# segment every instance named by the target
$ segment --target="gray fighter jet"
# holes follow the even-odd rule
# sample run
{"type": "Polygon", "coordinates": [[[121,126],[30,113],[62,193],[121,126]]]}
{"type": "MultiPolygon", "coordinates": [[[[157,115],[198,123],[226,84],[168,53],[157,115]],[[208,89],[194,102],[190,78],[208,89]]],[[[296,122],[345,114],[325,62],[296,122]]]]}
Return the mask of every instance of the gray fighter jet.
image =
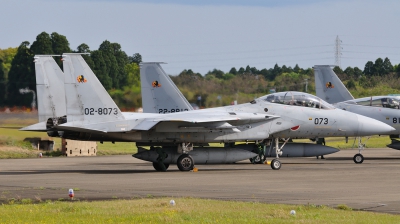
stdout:
{"type": "MultiPolygon", "coordinates": [[[[162,68],[161,63],[153,62],[141,63],[140,69],[140,73],[142,96],[143,112],[156,113],[170,113],[182,111],[192,110],[192,109],[189,103],[162,68]],[[160,88],[162,82],[162,88],[160,88]]],[[[320,156],[336,152],[337,149],[330,147],[323,147],[319,145],[304,143],[289,143],[286,145],[282,156],[287,157],[316,156],[320,156]]],[[[157,157],[157,153],[152,151],[143,150],[135,154],[134,157],[149,161],[153,161],[157,157]]],[[[252,162],[256,161],[262,163],[266,156],[276,156],[273,150],[262,150],[263,155],[259,154],[255,157],[251,159],[252,162]]],[[[256,152],[260,152],[260,150],[256,144],[247,144],[248,148],[241,144],[242,149],[246,148],[251,151],[256,152]]],[[[216,154],[213,159],[214,162],[224,162],[226,157],[224,154],[216,154]],[[221,160],[217,160],[220,155],[221,160]]],[[[197,151],[197,155],[201,155],[203,151],[197,151]]],[[[211,155],[207,152],[204,152],[205,155],[211,155]]]]}
{"type": "MultiPolygon", "coordinates": [[[[66,102],[66,116],[65,123],[58,122],[46,122],[54,125],[47,128],[62,137],[79,140],[106,141],[128,141],[155,146],[162,146],[172,148],[180,154],[176,162],[180,170],[185,171],[193,169],[195,160],[188,153],[194,149],[193,144],[199,144],[216,142],[221,143],[227,143],[241,141],[259,141],[267,139],[274,140],[277,158],[271,162],[271,168],[280,169],[281,163],[278,159],[285,144],[279,145],[279,139],[286,138],[286,142],[291,138],[311,138],[315,136],[362,136],[392,131],[392,127],[370,118],[336,109],[317,97],[304,93],[288,92],[264,96],[246,104],[193,111],[188,111],[165,114],[135,113],[123,114],[116,105],[84,60],[80,54],[63,54],[63,60],[64,74],[65,78],[64,83],[66,102]]],[[[164,163],[168,156],[162,148],[156,149],[159,155],[155,168],[159,170],[165,170],[164,163]]],[[[162,88],[162,83],[158,83],[156,88],[162,88]]],[[[50,118],[49,121],[54,120],[59,118],[50,118]]]]}
{"type": "MultiPolygon", "coordinates": [[[[143,112],[150,113],[170,113],[182,111],[188,111],[193,110],[190,104],[170,78],[162,68],[161,63],[155,62],[142,62],[140,65],[140,74],[142,98],[143,112]]],[[[338,150],[332,147],[326,147],[318,145],[306,143],[287,143],[284,151],[281,156],[286,157],[302,157],[321,156],[337,152],[338,150]]],[[[269,157],[276,157],[274,150],[265,150],[267,149],[265,144],[249,143],[245,145],[240,145],[240,149],[246,149],[258,154],[249,160],[253,163],[262,163],[269,157]]],[[[217,150],[212,152],[207,150],[203,151],[197,149],[196,154],[199,158],[202,154],[204,157],[213,155],[212,161],[216,163],[222,163],[226,162],[226,154],[217,153],[217,150]]],[[[140,150],[134,157],[147,161],[153,162],[155,157],[157,159],[157,153],[153,151],[140,150]]],[[[235,147],[235,144],[229,144],[229,147],[235,147]]],[[[237,152],[229,151],[233,154],[237,152]]],[[[211,160],[207,160],[208,164],[211,160]]]]}
{"type": "MultiPolygon", "coordinates": [[[[337,108],[341,109],[362,115],[375,119],[392,126],[394,130],[388,133],[378,133],[381,134],[388,134],[392,140],[392,144],[387,146],[399,150],[400,150],[400,142],[394,139],[399,137],[400,131],[400,114],[399,105],[400,99],[395,96],[374,96],[355,99],[347,89],[332,69],[332,66],[326,65],[314,65],[316,92],[317,96],[332,104],[337,108]]],[[[359,140],[359,153],[355,155],[353,159],[355,163],[362,163],[364,159],[361,153],[364,145],[359,140]]]]}

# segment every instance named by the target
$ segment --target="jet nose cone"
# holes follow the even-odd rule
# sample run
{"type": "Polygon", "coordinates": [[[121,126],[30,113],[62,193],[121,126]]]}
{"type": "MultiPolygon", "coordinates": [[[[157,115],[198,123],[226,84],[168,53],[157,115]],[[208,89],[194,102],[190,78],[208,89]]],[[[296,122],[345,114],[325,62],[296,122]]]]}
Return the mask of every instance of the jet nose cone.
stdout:
{"type": "Polygon", "coordinates": [[[359,123],[358,135],[360,136],[364,136],[382,134],[387,134],[395,130],[393,127],[380,121],[367,117],[361,115],[357,115],[357,116],[359,123]]]}

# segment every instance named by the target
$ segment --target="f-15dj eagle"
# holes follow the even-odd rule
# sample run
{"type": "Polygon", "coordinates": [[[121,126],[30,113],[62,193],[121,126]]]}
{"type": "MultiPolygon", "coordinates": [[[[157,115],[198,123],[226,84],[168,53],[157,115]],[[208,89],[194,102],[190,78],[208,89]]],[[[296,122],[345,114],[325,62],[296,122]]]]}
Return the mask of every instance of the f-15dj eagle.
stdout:
{"type": "MultiPolygon", "coordinates": [[[[216,142],[225,143],[244,141],[262,141],[268,139],[274,140],[277,158],[271,162],[271,168],[280,169],[281,163],[278,159],[285,144],[279,146],[279,139],[323,137],[334,136],[363,136],[380,133],[391,132],[393,128],[383,123],[373,119],[334,108],[323,100],[309,94],[296,92],[287,92],[267,95],[244,104],[200,110],[179,112],[166,114],[144,113],[122,113],[106,91],[80,54],[63,54],[64,80],[64,86],[56,82],[51,84],[46,74],[41,82],[43,86],[39,88],[46,92],[43,99],[39,99],[39,114],[42,118],[40,123],[25,128],[22,130],[45,130],[52,136],[57,136],[70,139],[98,141],[128,141],[155,146],[162,146],[160,154],[163,154],[163,148],[173,149],[181,155],[175,160],[181,172],[193,169],[195,160],[188,154],[195,148],[193,144],[200,144],[216,142]],[[43,115],[40,105],[50,106],[50,110],[43,115]],[[58,102],[65,102],[65,115],[62,107],[58,111],[58,102]],[[59,91],[65,91],[65,100],[60,96],[59,91]],[[84,77],[84,82],[79,82],[78,77],[84,77]]],[[[51,65],[51,60],[38,56],[35,60],[36,66],[46,73],[51,74],[57,69],[41,61],[48,61],[51,65]]],[[[162,83],[158,82],[158,86],[153,88],[162,88],[162,83]]]]}

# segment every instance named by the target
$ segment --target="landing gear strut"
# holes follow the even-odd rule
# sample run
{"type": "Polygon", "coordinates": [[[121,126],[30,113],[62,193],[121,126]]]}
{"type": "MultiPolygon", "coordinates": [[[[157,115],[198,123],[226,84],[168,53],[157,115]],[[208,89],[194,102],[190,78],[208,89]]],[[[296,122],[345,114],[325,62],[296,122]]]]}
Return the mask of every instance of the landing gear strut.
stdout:
{"type": "Polygon", "coordinates": [[[258,155],[250,159],[250,162],[253,164],[263,164],[265,162],[266,158],[266,147],[265,142],[261,142],[260,144],[256,144],[256,148],[251,151],[256,154],[258,155]]]}
{"type": "Polygon", "coordinates": [[[278,159],[280,158],[278,157],[282,155],[282,149],[289,140],[291,138],[284,139],[284,142],[280,148],[279,145],[279,138],[275,138],[275,145],[276,155],[276,159],[273,159],[271,162],[271,168],[274,170],[279,170],[281,167],[281,163],[278,159]]]}
{"type": "MultiPolygon", "coordinates": [[[[364,150],[366,144],[364,143],[362,143],[362,141],[361,137],[358,137],[358,147],[359,153],[357,154],[353,157],[353,161],[357,164],[359,164],[363,163],[364,159],[363,155],[361,154],[362,150],[364,150]]],[[[368,136],[366,141],[371,137],[369,136],[368,136]]]]}
{"type": "Polygon", "coordinates": [[[159,156],[158,155],[157,162],[153,162],[153,167],[154,167],[156,171],[164,171],[164,172],[168,169],[169,165],[168,163],[164,163],[165,158],[169,157],[168,156],[162,149],[157,147],[155,150],[159,156]]]}

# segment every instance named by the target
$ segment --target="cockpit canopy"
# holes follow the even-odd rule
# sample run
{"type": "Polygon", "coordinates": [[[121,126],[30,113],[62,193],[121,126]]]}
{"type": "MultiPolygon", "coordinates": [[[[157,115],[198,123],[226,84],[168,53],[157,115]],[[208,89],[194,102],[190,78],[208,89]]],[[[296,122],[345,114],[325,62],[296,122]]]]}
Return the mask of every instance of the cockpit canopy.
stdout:
{"type": "Polygon", "coordinates": [[[313,108],[328,109],[335,109],[335,107],[321,99],[313,95],[307,93],[290,91],[288,92],[282,92],[270,94],[259,98],[258,99],[273,103],[289,105],[307,107],[313,108]]]}
{"type": "Polygon", "coordinates": [[[399,104],[400,100],[399,97],[393,96],[374,96],[370,97],[367,97],[351,100],[346,101],[343,103],[360,105],[364,106],[383,107],[388,108],[399,109],[399,104]]]}

